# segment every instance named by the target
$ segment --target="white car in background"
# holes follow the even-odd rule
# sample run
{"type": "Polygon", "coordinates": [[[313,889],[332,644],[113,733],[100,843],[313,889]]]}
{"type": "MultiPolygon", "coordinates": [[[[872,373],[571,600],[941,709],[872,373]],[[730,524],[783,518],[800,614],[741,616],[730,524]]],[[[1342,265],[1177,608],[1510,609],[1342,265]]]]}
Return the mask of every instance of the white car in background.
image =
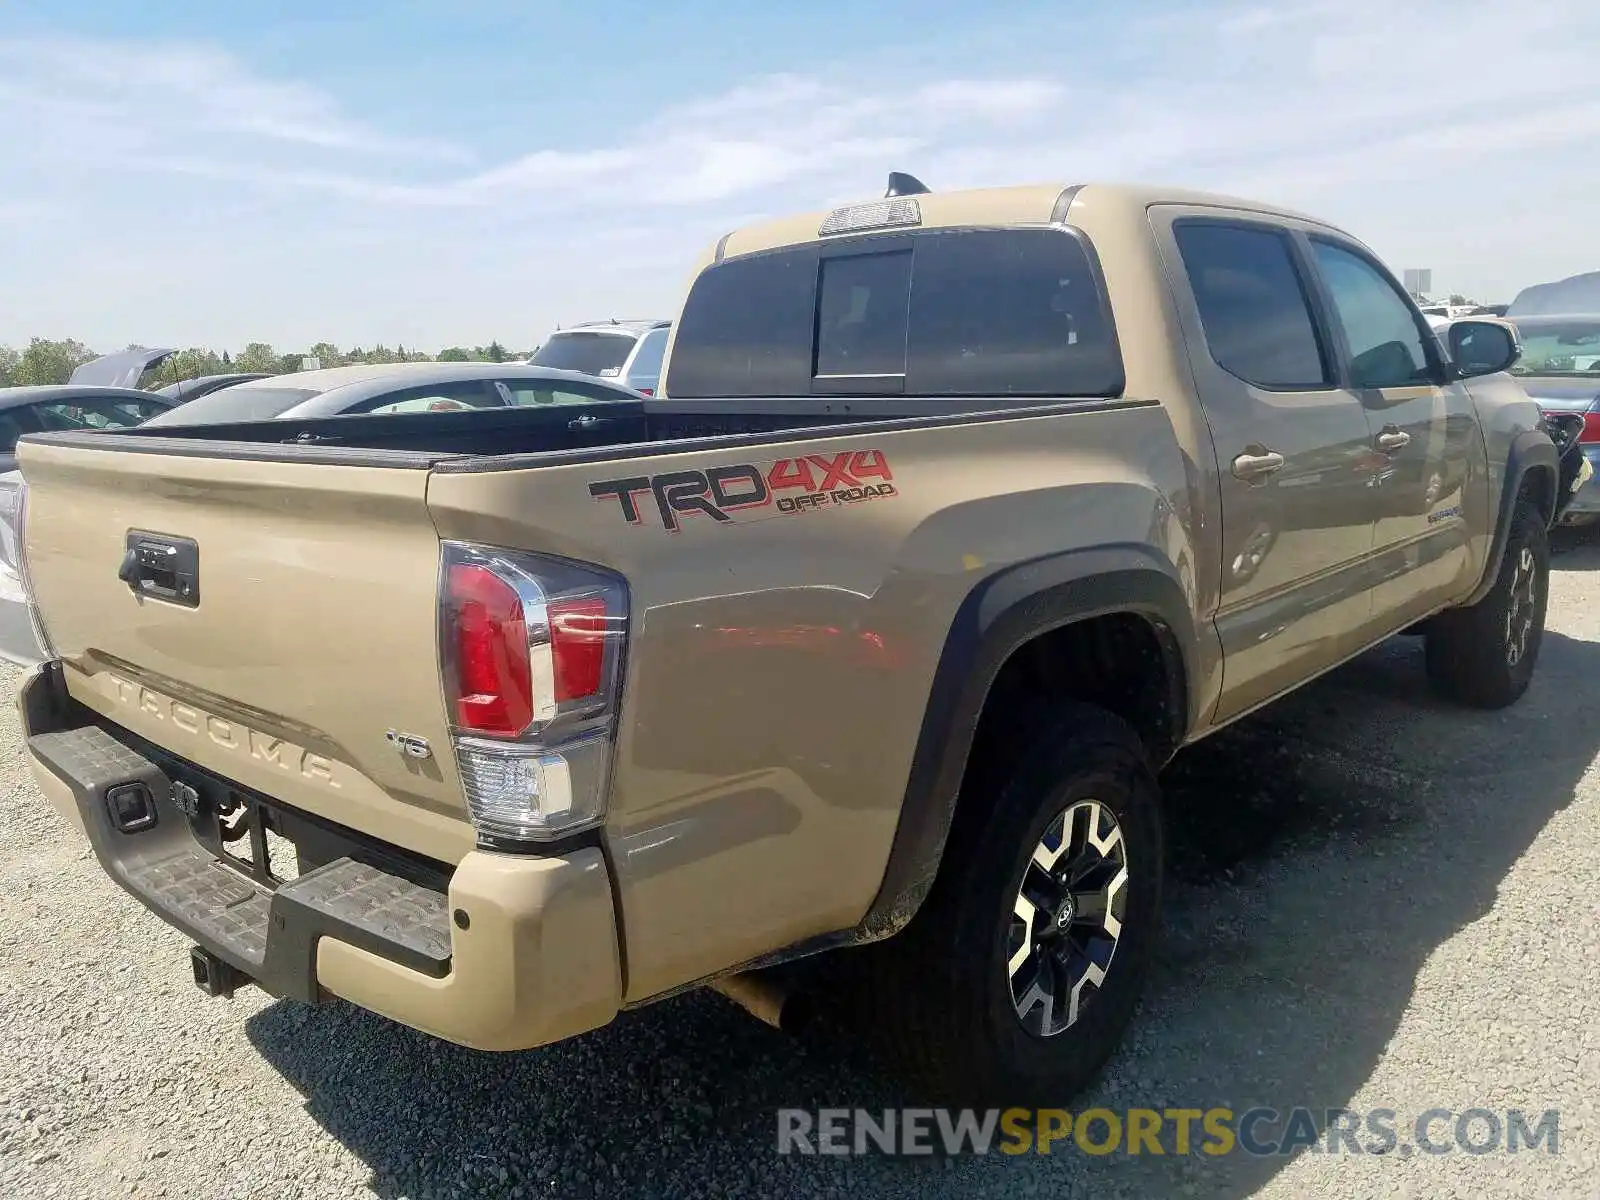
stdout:
{"type": "Polygon", "coordinates": [[[667,320],[613,320],[586,322],[556,331],[527,360],[530,364],[583,373],[614,381],[646,396],[655,396],[672,323],[667,320]]]}

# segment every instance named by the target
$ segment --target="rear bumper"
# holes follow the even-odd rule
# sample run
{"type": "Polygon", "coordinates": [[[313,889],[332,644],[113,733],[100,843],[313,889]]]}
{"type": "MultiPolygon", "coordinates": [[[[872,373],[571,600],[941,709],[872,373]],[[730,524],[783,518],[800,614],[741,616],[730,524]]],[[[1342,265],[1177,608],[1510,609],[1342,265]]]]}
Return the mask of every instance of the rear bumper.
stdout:
{"type": "Polygon", "coordinates": [[[318,1004],[330,994],[455,1043],[484,1050],[514,1050],[547,1044],[606,1024],[621,1007],[621,977],[610,885],[603,855],[593,847],[550,858],[471,852],[452,870],[401,856],[356,834],[280,807],[268,797],[249,797],[250,812],[294,842],[302,854],[302,874],[283,883],[232,861],[216,847],[213,795],[244,796],[229,785],[111,725],[67,698],[59,669],[48,663],[27,675],[17,695],[31,769],[47,800],[89,839],[100,865],[126,891],[213,956],[273,994],[318,1004]]]}

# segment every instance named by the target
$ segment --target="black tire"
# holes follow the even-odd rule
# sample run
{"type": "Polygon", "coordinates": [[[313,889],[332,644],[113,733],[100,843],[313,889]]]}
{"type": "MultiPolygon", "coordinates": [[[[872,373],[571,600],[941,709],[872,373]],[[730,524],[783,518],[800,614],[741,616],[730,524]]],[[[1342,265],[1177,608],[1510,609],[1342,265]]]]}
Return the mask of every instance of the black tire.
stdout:
{"type": "MultiPolygon", "coordinates": [[[[958,818],[930,896],[904,931],[870,950],[877,958],[868,977],[874,1034],[898,1065],[944,1102],[971,1106],[1063,1104],[1094,1079],[1119,1042],[1138,1001],[1159,930],[1164,862],[1164,838],[1159,788],[1140,739],[1126,723],[1102,710],[1074,705],[1041,722],[1030,736],[994,750],[970,769],[958,818]],[[1048,1037],[1025,1027],[1016,1002],[1017,973],[1009,969],[1016,947],[1008,944],[1020,886],[1047,829],[1064,812],[1076,811],[1075,824],[1086,829],[1089,812],[1072,806],[1092,799],[1104,807],[1120,832],[1127,878],[1120,888],[1121,926],[1097,990],[1082,986],[1077,1021],[1048,1037]]],[[[1054,920],[1035,922],[1057,939],[1063,958],[1082,964],[1066,940],[1080,932],[1069,916],[1065,934],[1054,920]]],[[[1051,1010],[1034,1003],[1027,1017],[1040,1023],[1051,1010]]],[[[1102,840],[1115,844],[1103,812],[1098,812],[1102,840]]],[[[1116,862],[1108,860],[1101,872],[1114,875],[1116,862]]],[[[1039,966],[1030,956],[1023,968],[1039,966]]]]}
{"type": "Polygon", "coordinates": [[[1548,600],[1550,550],[1544,518],[1532,503],[1517,503],[1499,572],[1492,590],[1474,606],[1443,611],[1429,622],[1425,646],[1427,672],[1434,687],[1443,695],[1462,704],[1485,709],[1504,708],[1522,697],[1531,682],[1541,645],[1548,600]]]}

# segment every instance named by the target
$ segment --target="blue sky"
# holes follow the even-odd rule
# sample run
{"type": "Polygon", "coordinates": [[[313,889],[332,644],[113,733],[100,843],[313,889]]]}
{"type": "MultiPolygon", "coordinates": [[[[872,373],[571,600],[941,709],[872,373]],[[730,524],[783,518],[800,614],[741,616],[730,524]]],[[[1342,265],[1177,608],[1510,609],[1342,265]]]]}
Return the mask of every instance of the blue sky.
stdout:
{"type": "Polygon", "coordinates": [[[1346,225],[1398,268],[1432,266],[1437,287],[1507,301],[1520,286],[1600,266],[1600,105],[1592,85],[1600,9],[1571,0],[1528,0],[1512,8],[1471,0],[1230,0],[1214,5],[901,2],[579,4],[401,0],[382,7],[342,0],[277,4],[0,0],[0,344],[74,335],[103,350],[129,343],[234,346],[256,338],[290,351],[324,339],[346,344],[536,343],[554,324],[599,316],[671,315],[695,254],[729,228],[757,218],[880,193],[888,169],[909,169],[937,188],[1040,181],[1137,180],[1216,188],[1307,209],[1346,225]]]}

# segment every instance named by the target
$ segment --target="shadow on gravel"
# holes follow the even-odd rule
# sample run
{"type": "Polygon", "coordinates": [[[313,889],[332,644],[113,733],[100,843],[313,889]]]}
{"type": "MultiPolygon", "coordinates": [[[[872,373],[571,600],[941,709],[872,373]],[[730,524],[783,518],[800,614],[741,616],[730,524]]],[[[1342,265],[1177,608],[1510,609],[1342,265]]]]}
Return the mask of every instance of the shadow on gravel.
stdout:
{"type": "MultiPolygon", "coordinates": [[[[1399,639],[1186,753],[1167,771],[1173,858],[1168,940],[1143,1011],[1101,1082],[1072,1107],[1341,1109],[1368,1080],[1407,1007],[1419,969],[1438,946],[1492,907],[1501,879],[1572,792],[1600,745],[1600,646],[1547,632],[1536,684],[1519,706],[1496,714],[1449,709],[1426,691],[1419,641],[1399,639]]],[[[924,1196],[1251,1195],[1291,1158],[1085,1156],[1061,1142],[1053,1154],[942,1159],[838,1159],[775,1153],[777,1108],[892,1107],[907,1099],[836,1037],[776,1035],[717,996],[700,993],[625,1016],[608,1029],[541,1051],[497,1057],[458,1049],[342,1005],[316,1011],[279,1003],[251,1020],[251,1041],[304,1094],[311,1115],[371,1168],[378,1196],[924,1196]]]]}
{"type": "Polygon", "coordinates": [[[1556,570],[1600,570],[1600,525],[1583,526],[1558,528],[1551,533],[1552,568],[1556,570]]]}

